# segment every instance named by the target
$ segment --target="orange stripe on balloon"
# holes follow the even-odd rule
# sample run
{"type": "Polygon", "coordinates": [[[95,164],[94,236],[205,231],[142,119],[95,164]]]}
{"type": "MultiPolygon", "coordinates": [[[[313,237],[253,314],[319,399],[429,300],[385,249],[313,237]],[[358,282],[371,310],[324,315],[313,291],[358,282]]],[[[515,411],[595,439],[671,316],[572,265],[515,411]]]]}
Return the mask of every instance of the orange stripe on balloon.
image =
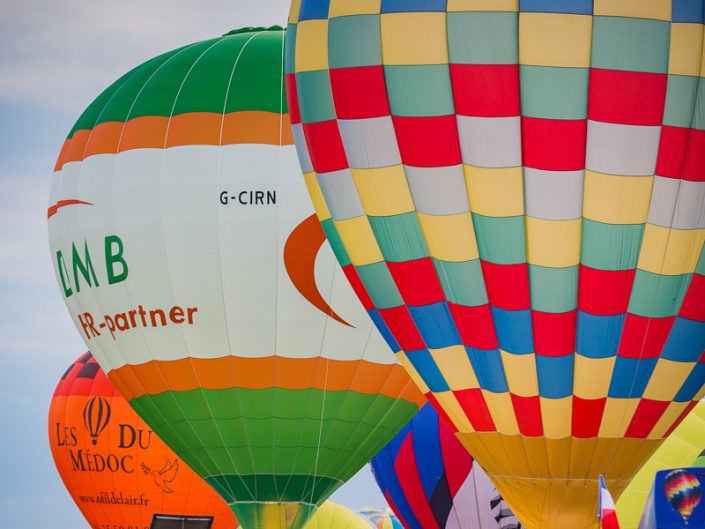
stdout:
{"type": "Polygon", "coordinates": [[[47,215],[48,219],[52,217],[61,209],[68,206],[75,205],[94,205],[91,203],[74,199],[70,199],[68,200],[61,200],[56,203],[48,208],[47,215]]]}
{"type": "Polygon", "coordinates": [[[91,130],[80,130],[65,141],[55,167],[55,171],[60,171],[65,163],[83,160],[90,156],[101,154],[112,154],[129,150],[148,148],[166,148],[187,145],[215,145],[248,144],[293,145],[293,136],[290,123],[289,115],[262,111],[241,111],[225,114],[206,112],[193,112],[176,115],[170,118],[163,116],[144,116],[135,118],[125,122],[103,122],[91,130]]]}
{"type": "Polygon", "coordinates": [[[126,365],[110,372],[109,377],[122,394],[129,400],[146,395],[155,395],[170,391],[190,391],[198,389],[223,390],[232,388],[255,389],[279,388],[290,390],[301,390],[314,389],[332,391],[351,391],[364,394],[379,394],[412,402],[421,407],[425,402],[425,398],[409,378],[403,367],[397,364],[379,364],[361,360],[346,361],[321,358],[290,358],[275,356],[252,358],[228,356],[214,359],[187,358],[169,361],[151,361],[137,365],[126,365]]]}
{"type": "Polygon", "coordinates": [[[284,250],[284,264],[292,283],[303,297],[322,312],[340,323],[352,327],[352,326],[335,313],[319,292],[315,277],[315,262],[317,255],[325,240],[325,234],[315,214],[311,215],[299,224],[291,233],[286,242],[284,250]]]}

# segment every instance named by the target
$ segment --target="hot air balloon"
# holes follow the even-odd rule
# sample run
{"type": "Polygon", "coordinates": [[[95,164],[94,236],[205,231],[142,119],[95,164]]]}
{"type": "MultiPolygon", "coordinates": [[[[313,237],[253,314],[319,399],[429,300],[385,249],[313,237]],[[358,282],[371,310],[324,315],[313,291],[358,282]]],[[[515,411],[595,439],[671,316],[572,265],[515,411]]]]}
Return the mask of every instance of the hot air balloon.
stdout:
{"type": "Polygon", "coordinates": [[[62,148],[54,175],[48,214],[51,251],[60,288],[79,333],[115,385],[152,429],[187,463],[227,500],[246,529],[300,528],[317,505],[357,471],[415,414],[424,399],[371,323],[333,257],[307,197],[296,159],[283,87],[284,30],[274,27],[267,29],[247,28],[163,54],[127,73],[94,101],[79,119],[62,148]]]}
{"type": "Polygon", "coordinates": [[[360,516],[344,505],[328,500],[327,499],[320,507],[307,523],[304,529],[369,529],[368,523],[360,516]]]}
{"type": "Polygon", "coordinates": [[[200,518],[205,522],[193,528],[235,529],[237,522],[231,510],[221,497],[160,440],[131,408],[100,368],[90,353],[86,353],[73,362],[57,385],[49,410],[49,438],[52,454],[58,471],[72,498],[92,529],[120,527],[127,529],[157,529],[159,525],[151,526],[155,514],[167,515],[175,519],[200,518]],[[87,410],[97,403],[104,408],[102,427],[97,435],[84,421],[87,410]]]}
{"type": "Polygon", "coordinates": [[[686,470],[682,469],[677,469],[668,473],[665,478],[664,485],[664,493],[669,503],[674,510],[679,513],[686,525],[689,517],[700,502],[702,495],[702,491],[701,484],[695,476],[686,470]]]}
{"type": "Polygon", "coordinates": [[[84,424],[91,437],[92,443],[96,446],[98,436],[108,425],[110,418],[111,409],[108,402],[105,398],[99,396],[89,398],[84,409],[83,416],[84,424]]]}
{"type": "Polygon", "coordinates": [[[294,0],[287,32],[287,82],[293,128],[304,174],[318,214],[344,268],[375,323],[429,399],[450,418],[461,439],[527,527],[594,527],[599,475],[604,473],[608,488],[618,496],[640,466],[700,398],[705,377],[705,257],[705,106],[702,101],[703,1],[569,0],[294,0]]]}
{"type": "Polygon", "coordinates": [[[698,461],[698,456],[705,447],[705,402],[701,401],[680,424],[654,453],[639,471],[625,490],[617,504],[621,529],[637,529],[649,495],[657,471],[676,468],[699,466],[705,466],[698,461]]]}
{"type": "Polygon", "coordinates": [[[374,477],[387,501],[407,529],[518,529],[522,526],[493,486],[484,472],[454,436],[450,427],[441,419],[430,404],[426,404],[408,424],[371,461],[374,477]]]}
{"type": "Polygon", "coordinates": [[[369,507],[365,507],[357,510],[358,514],[368,520],[375,529],[403,529],[403,526],[399,520],[390,509],[386,508],[369,507]]]}

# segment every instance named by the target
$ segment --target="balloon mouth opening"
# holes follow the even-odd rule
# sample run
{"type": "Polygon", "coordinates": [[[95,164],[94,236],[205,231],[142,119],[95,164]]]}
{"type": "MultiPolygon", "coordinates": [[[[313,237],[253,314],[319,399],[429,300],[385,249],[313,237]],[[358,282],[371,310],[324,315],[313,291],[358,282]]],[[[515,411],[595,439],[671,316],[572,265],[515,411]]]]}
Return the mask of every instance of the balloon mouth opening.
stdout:
{"type": "Polygon", "coordinates": [[[252,26],[234,29],[222,35],[227,36],[247,33],[251,33],[273,31],[283,31],[283,27],[278,25],[268,26],[270,27],[258,26],[252,26]]]}

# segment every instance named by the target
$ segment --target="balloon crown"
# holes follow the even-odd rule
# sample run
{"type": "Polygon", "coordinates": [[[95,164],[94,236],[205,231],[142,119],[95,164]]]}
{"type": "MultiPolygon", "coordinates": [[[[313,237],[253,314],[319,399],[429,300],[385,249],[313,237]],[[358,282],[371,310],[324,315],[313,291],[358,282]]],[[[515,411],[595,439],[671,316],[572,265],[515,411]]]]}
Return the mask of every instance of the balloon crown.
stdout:
{"type": "Polygon", "coordinates": [[[267,31],[283,31],[283,27],[278,25],[275,25],[267,27],[259,26],[255,27],[251,26],[235,29],[234,29],[222,35],[224,36],[234,35],[238,34],[267,31]]]}

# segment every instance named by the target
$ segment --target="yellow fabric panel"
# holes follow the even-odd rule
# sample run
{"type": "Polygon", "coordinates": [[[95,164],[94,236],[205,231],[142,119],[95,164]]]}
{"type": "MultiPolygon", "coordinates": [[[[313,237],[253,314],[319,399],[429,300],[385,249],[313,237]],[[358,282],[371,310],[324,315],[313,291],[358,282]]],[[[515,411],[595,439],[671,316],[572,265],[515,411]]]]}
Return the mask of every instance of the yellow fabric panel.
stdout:
{"type": "Polygon", "coordinates": [[[457,429],[462,432],[473,433],[475,430],[468,418],[465,412],[462,408],[454,395],[451,391],[434,393],[434,396],[442,407],[457,429]]]}
{"type": "Polygon", "coordinates": [[[366,14],[379,14],[381,9],[381,0],[331,0],[329,10],[329,18],[333,18],[342,16],[366,14]]]}
{"type": "Polygon", "coordinates": [[[650,176],[639,177],[633,176],[618,176],[586,171],[584,189],[583,217],[607,224],[644,224],[648,216],[654,177],[650,176]]]}
{"type": "Polygon", "coordinates": [[[467,389],[474,389],[480,387],[467,353],[463,346],[450,346],[450,347],[439,349],[428,349],[435,362],[451,390],[456,391],[467,389]]]}
{"type": "Polygon", "coordinates": [[[662,439],[674,422],[691,402],[671,402],[666,410],[654,427],[650,433],[649,438],[654,439],[662,439]]]}
{"type": "Polygon", "coordinates": [[[331,214],[329,210],[316,176],[315,172],[312,172],[304,174],[304,180],[308,191],[311,198],[317,215],[320,221],[323,221],[331,218],[331,214]]]}
{"type": "MultiPolygon", "coordinates": [[[[370,529],[370,525],[367,520],[347,507],[329,500],[323,503],[304,526],[304,529],[370,529]]],[[[278,523],[275,525],[264,525],[264,527],[282,527],[282,524],[278,523]]]]}
{"type": "Polygon", "coordinates": [[[680,362],[659,358],[642,397],[649,399],[663,401],[672,401],[675,396],[692,370],[695,364],[694,362],[680,362]]]}
{"type": "Polygon", "coordinates": [[[652,19],[671,21],[672,0],[594,0],[594,15],[652,19]]]}
{"type": "Polygon", "coordinates": [[[575,358],[574,394],[579,397],[585,399],[596,399],[604,397],[608,392],[615,363],[616,357],[600,358],[589,358],[576,353],[575,358]]]}
{"type": "Polygon", "coordinates": [[[520,52],[519,63],[527,65],[566,67],[590,67],[591,40],[592,34],[592,16],[582,15],[522,12],[519,16],[520,29],[519,33],[520,39],[519,48],[520,52]]]}
{"type": "Polygon", "coordinates": [[[464,174],[472,212],[491,217],[504,217],[525,215],[524,203],[522,167],[508,168],[482,168],[464,165],[464,174]]]}
{"type": "Polygon", "coordinates": [[[573,398],[570,396],[565,398],[555,399],[551,399],[543,397],[540,398],[540,403],[543,427],[545,437],[551,439],[562,439],[570,437],[572,424],[572,410],[573,398]]]}
{"type": "Polygon", "coordinates": [[[399,165],[389,167],[370,169],[351,169],[361,202],[366,213],[373,216],[390,216],[409,212],[414,210],[413,200],[410,193],[403,166],[399,165]]]}
{"type": "Polygon", "coordinates": [[[527,245],[527,257],[528,263],[547,267],[560,268],[574,266],[580,262],[582,219],[566,220],[547,220],[530,217],[526,217],[527,245]]]}
{"type": "Polygon", "coordinates": [[[638,265],[639,269],[662,275],[679,275],[693,272],[697,264],[705,238],[705,229],[682,230],[646,224],[638,265]]]}
{"type": "Polygon", "coordinates": [[[415,368],[406,355],[403,350],[395,354],[400,363],[405,369],[409,375],[412,380],[423,394],[426,394],[430,392],[430,390],[418,373],[415,368]]]}
{"type": "Polygon", "coordinates": [[[482,392],[488,407],[497,431],[506,435],[513,435],[520,434],[510,393],[495,393],[483,389],[482,392]]]}
{"type": "Polygon", "coordinates": [[[701,63],[702,59],[701,52],[703,44],[703,25],[695,23],[675,23],[671,25],[671,38],[669,64],[669,74],[675,75],[698,76],[701,68],[701,63]]]}
{"type": "Polygon", "coordinates": [[[505,373],[510,392],[521,397],[532,397],[539,394],[538,387],[538,381],[535,358],[535,354],[513,354],[500,350],[505,373]]]}
{"type": "Polygon", "coordinates": [[[519,9],[519,0],[448,0],[447,5],[447,12],[464,11],[494,11],[517,12],[519,9]]]}
{"type": "Polygon", "coordinates": [[[624,437],[627,428],[641,399],[637,398],[623,399],[625,398],[611,398],[607,397],[599,432],[599,438],[620,438],[624,437]]]}
{"type": "Polygon", "coordinates": [[[383,261],[383,257],[373,233],[372,229],[366,216],[363,216],[334,222],[339,234],[351,260],[355,266],[360,266],[379,262],[383,261]]]}
{"type": "Polygon", "coordinates": [[[444,261],[457,262],[469,261],[479,258],[479,254],[471,213],[465,213],[442,216],[429,215],[417,213],[425,240],[431,256],[444,261]]]}
{"type": "Polygon", "coordinates": [[[328,39],[328,20],[306,20],[298,23],[297,30],[295,57],[296,72],[324,70],[328,69],[328,48],[320,43],[327,43],[328,39]]]}
{"type": "Polygon", "coordinates": [[[299,18],[300,10],[302,0],[292,0],[289,13],[288,22],[291,24],[296,24],[299,18]]]}
{"type": "Polygon", "coordinates": [[[449,63],[447,41],[446,12],[419,12],[417,13],[393,13],[381,15],[381,32],[383,63],[387,65],[408,65],[445,64],[449,63]]]}

